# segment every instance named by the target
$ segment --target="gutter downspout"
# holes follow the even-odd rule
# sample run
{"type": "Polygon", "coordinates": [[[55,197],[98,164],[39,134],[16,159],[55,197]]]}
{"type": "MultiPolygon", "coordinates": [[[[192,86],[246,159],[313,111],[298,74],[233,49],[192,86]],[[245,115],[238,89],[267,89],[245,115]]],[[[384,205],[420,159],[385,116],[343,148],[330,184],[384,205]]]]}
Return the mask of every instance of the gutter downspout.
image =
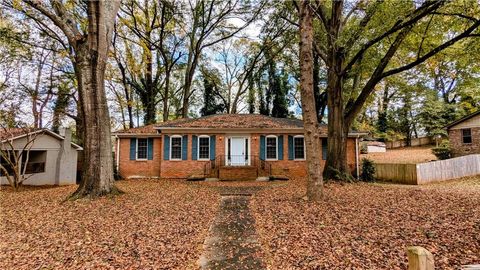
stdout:
{"type": "Polygon", "coordinates": [[[356,168],[356,172],[357,180],[361,179],[360,178],[359,173],[359,159],[358,138],[358,134],[357,137],[355,139],[355,148],[356,162],[355,160],[356,168]]]}
{"type": "Polygon", "coordinates": [[[119,165],[120,149],[120,140],[118,136],[116,134],[115,136],[117,143],[116,160],[116,170],[118,174],[119,172],[119,165]]]}

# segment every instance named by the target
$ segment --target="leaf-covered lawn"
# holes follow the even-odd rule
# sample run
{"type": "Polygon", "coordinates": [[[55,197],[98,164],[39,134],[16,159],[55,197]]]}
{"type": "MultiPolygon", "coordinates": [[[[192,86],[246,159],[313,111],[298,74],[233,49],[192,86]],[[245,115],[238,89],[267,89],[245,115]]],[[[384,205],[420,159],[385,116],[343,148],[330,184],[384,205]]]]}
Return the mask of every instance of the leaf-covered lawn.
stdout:
{"type": "Polygon", "coordinates": [[[434,160],[437,160],[436,156],[431,153],[432,146],[423,146],[419,147],[408,147],[392,149],[387,149],[387,152],[383,153],[376,153],[362,154],[361,157],[365,157],[372,160],[377,163],[400,163],[413,164],[427,162],[434,160]]]}
{"type": "Polygon", "coordinates": [[[0,269],[119,269],[179,269],[196,268],[195,263],[201,253],[201,246],[208,230],[208,226],[217,211],[219,195],[212,189],[202,188],[185,182],[165,181],[132,180],[118,182],[118,186],[127,193],[113,198],[103,198],[92,201],[83,200],[61,203],[75,188],[74,186],[50,188],[32,188],[16,193],[4,188],[0,193],[0,269]]]}
{"type": "Polygon", "coordinates": [[[298,180],[292,181],[286,186],[262,191],[255,195],[251,205],[256,221],[256,226],[265,251],[268,255],[267,262],[271,269],[406,269],[407,258],[406,251],[407,246],[418,245],[425,247],[434,254],[437,269],[458,269],[459,265],[466,264],[480,263],[480,184],[480,178],[476,178],[450,183],[419,187],[379,184],[328,184],[325,191],[326,197],[325,201],[317,205],[303,201],[305,182],[298,180]]]}
{"type": "Polygon", "coordinates": [[[233,193],[251,190],[254,194],[250,206],[265,256],[264,261],[273,269],[406,269],[406,246],[422,245],[433,252],[438,270],[456,268],[460,265],[480,263],[480,177],[420,187],[395,185],[358,183],[342,185],[332,183],[326,185],[326,199],[320,204],[308,203],[302,199],[305,193],[305,180],[293,180],[286,182],[263,183],[253,182],[191,183],[174,181],[148,180],[121,181],[117,184],[127,194],[90,201],[85,200],[61,203],[76,187],[31,188],[15,193],[8,189],[0,190],[0,269],[198,269],[196,262],[202,252],[202,244],[218,208],[220,192],[233,193]]]}

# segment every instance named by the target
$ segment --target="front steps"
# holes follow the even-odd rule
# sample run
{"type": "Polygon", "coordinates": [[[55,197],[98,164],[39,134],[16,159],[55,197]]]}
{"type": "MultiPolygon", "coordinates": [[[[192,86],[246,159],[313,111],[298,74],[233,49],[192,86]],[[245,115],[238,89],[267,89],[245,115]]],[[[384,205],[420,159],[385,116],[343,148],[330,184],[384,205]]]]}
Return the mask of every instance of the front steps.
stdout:
{"type": "Polygon", "coordinates": [[[229,181],[240,181],[255,180],[258,176],[259,171],[258,173],[257,167],[253,166],[223,166],[219,168],[218,177],[220,180],[229,181]]]}

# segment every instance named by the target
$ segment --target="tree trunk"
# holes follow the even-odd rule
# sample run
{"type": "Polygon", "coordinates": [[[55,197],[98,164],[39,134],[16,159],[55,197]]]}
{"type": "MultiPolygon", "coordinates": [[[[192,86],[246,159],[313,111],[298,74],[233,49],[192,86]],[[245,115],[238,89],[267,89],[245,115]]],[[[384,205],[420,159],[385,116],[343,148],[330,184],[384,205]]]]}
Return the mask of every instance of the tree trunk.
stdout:
{"type": "Polygon", "coordinates": [[[168,121],[169,113],[169,92],[170,76],[170,72],[168,71],[165,76],[165,86],[163,98],[164,98],[163,103],[163,122],[164,122],[168,121]]]}
{"type": "Polygon", "coordinates": [[[333,1],[331,17],[329,21],[328,35],[329,53],[327,57],[328,66],[327,77],[327,96],[328,118],[328,135],[327,158],[323,176],[328,179],[345,179],[349,174],[347,164],[346,152],[348,131],[350,123],[345,120],[345,110],[343,96],[343,81],[342,70],[345,58],[344,49],[340,47],[337,41],[340,35],[342,20],[343,1],[333,1]]]}
{"type": "MultiPolygon", "coordinates": [[[[143,102],[145,114],[144,119],[144,125],[152,124],[156,122],[156,109],[157,85],[154,85],[153,80],[153,69],[152,50],[149,45],[144,51],[144,56],[146,60],[145,75],[145,90],[143,98],[144,102],[143,102]]],[[[151,40],[149,31],[146,35],[147,35],[148,40],[151,40]]]]}
{"type": "Polygon", "coordinates": [[[344,107],[342,93],[342,78],[338,76],[336,72],[330,69],[328,72],[327,102],[328,106],[328,133],[327,154],[327,158],[325,167],[324,176],[327,179],[339,179],[344,177],[348,173],[348,169],[346,155],[346,149],[348,133],[348,127],[345,122],[344,113],[344,107]]]}
{"type": "Polygon", "coordinates": [[[307,163],[308,176],[307,185],[307,198],[311,201],[318,201],[322,199],[323,195],[323,180],[321,172],[320,157],[320,142],[317,115],[315,107],[313,80],[313,57],[312,53],[313,41],[313,37],[312,12],[309,7],[309,1],[305,0],[300,3],[300,66],[301,73],[300,78],[300,84],[302,111],[305,133],[305,140],[307,163]]]}
{"type": "Polygon", "coordinates": [[[121,73],[122,79],[122,84],[124,88],[124,92],[127,105],[128,118],[129,122],[129,128],[133,128],[134,127],[133,116],[133,111],[132,106],[133,102],[131,93],[130,88],[130,86],[127,81],[126,72],[125,68],[122,63],[118,60],[117,61],[121,73]]]}
{"type": "Polygon", "coordinates": [[[32,105],[32,112],[34,119],[34,128],[37,129],[41,128],[41,126],[39,126],[39,122],[40,116],[38,110],[38,96],[40,91],[40,87],[42,76],[44,61],[46,61],[46,56],[44,59],[43,56],[43,51],[42,54],[39,60],[40,62],[38,65],[37,70],[37,74],[36,78],[35,85],[33,92],[31,95],[32,101],[31,99],[32,105]]]}
{"type": "Polygon", "coordinates": [[[90,1],[88,5],[88,12],[89,22],[87,39],[77,42],[75,50],[75,71],[78,82],[81,114],[84,130],[83,135],[84,161],[82,171],[82,180],[77,190],[72,194],[71,198],[95,197],[119,192],[114,184],[112,148],[111,144],[110,119],[105,90],[104,75],[107,57],[112,34],[114,20],[119,7],[119,2],[114,1],[98,2],[90,1]]]}
{"type": "Polygon", "coordinates": [[[191,93],[191,87],[193,79],[194,74],[198,63],[198,56],[197,52],[192,50],[189,55],[188,63],[187,65],[185,77],[185,81],[183,94],[182,111],[182,118],[188,118],[189,104],[191,93]]]}

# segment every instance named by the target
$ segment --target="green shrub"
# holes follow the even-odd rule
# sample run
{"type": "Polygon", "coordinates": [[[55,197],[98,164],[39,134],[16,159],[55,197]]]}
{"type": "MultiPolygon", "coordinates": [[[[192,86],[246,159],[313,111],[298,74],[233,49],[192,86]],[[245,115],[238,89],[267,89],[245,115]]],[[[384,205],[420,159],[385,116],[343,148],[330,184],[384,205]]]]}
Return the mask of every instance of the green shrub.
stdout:
{"type": "Polygon", "coordinates": [[[360,149],[360,153],[363,154],[368,154],[368,147],[367,143],[368,144],[367,142],[362,142],[364,143],[361,143],[360,149]]]}
{"type": "Polygon", "coordinates": [[[443,160],[451,158],[451,151],[450,146],[448,141],[444,141],[437,147],[432,148],[432,152],[439,160],[443,160]]]}
{"type": "Polygon", "coordinates": [[[362,171],[360,177],[361,180],[367,182],[373,182],[375,179],[375,165],[373,161],[369,159],[365,158],[363,158],[362,161],[362,171]]]}

